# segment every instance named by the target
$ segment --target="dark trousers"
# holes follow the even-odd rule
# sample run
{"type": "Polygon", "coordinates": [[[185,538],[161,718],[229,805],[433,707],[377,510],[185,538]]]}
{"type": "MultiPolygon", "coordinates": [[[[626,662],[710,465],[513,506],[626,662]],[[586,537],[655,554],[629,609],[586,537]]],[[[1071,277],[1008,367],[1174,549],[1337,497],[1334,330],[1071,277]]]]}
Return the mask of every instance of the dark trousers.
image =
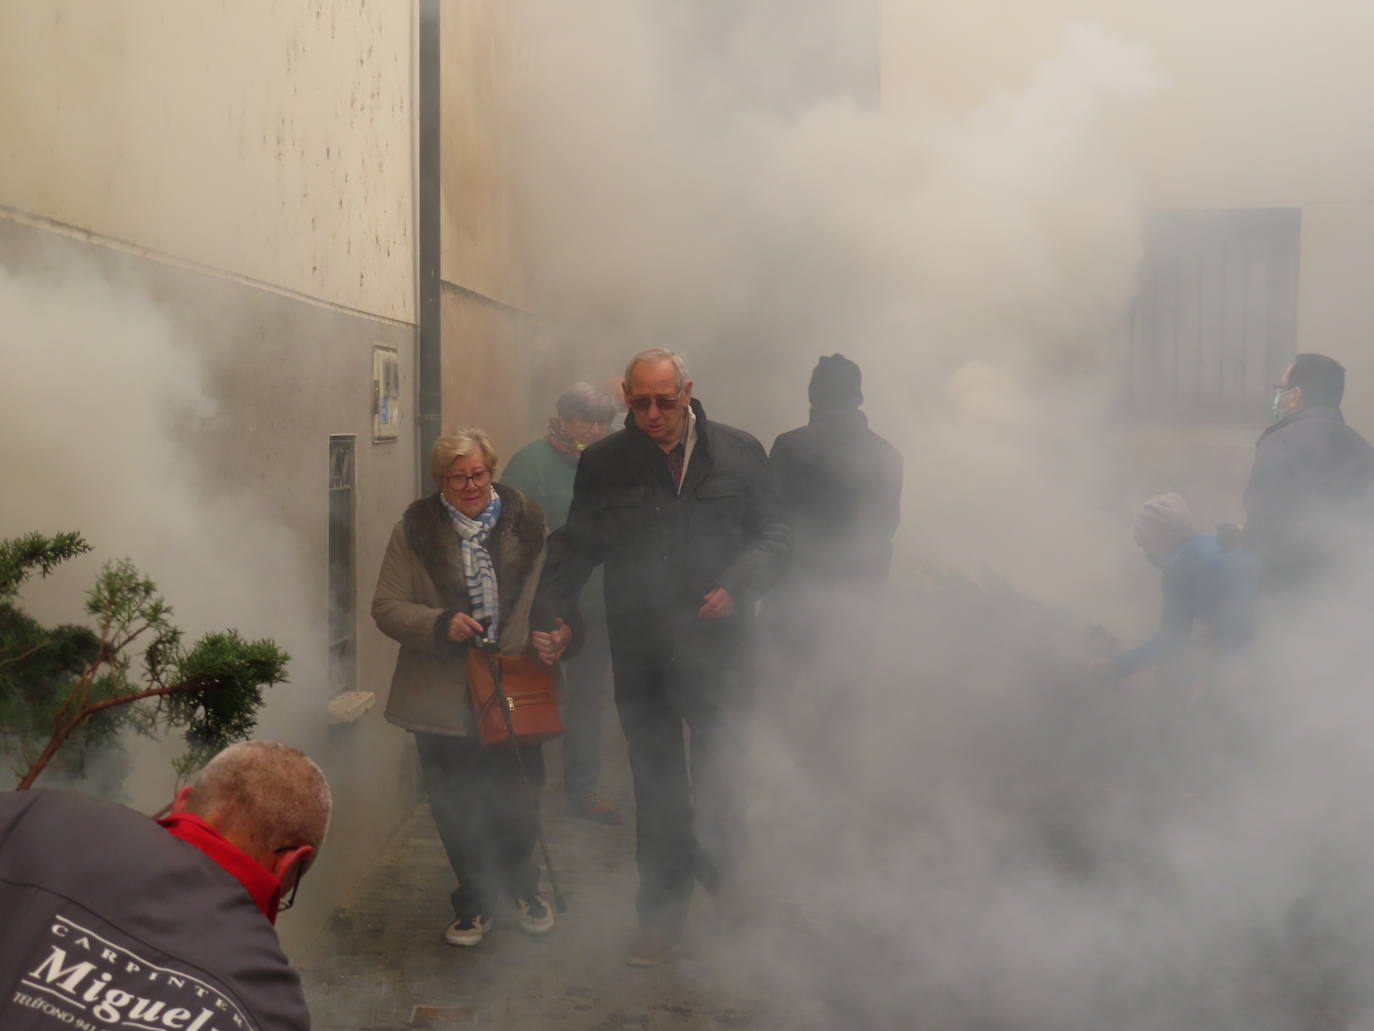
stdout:
{"type": "Polygon", "coordinates": [[[589,612],[586,618],[585,639],[577,655],[563,664],[564,679],[560,705],[565,732],[561,740],[562,746],[565,794],[570,801],[585,801],[596,792],[601,765],[602,717],[610,664],[605,613],[589,612]]]}
{"type": "Polygon", "coordinates": [[[677,931],[686,917],[695,877],[714,893],[731,889],[745,845],[744,781],[749,709],[747,677],[738,669],[710,672],[677,670],[667,667],[615,662],[615,699],[627,743],[635,791],[637,860],[640,882],[637,906],[641,924],[677,931]],[[684,739],[684,726],[690,730],[690,747],[684,739]]]}
{"type": "MultiPolygon", "coordinates": [[[[522,782],[515,750],[508,748],[483,749],[474,738],[416,732],[415,737],[430,808],[459,887],[451,895],[455,917],[492,913],[501,889],[518,899],[538,892],[538,872],[533,862],[538,817],[537,796],[522,782]]],[[[538,745],[521,748],[526,771],[535,785],[542,785],[545,771],[541,751],[538,745]]]]}

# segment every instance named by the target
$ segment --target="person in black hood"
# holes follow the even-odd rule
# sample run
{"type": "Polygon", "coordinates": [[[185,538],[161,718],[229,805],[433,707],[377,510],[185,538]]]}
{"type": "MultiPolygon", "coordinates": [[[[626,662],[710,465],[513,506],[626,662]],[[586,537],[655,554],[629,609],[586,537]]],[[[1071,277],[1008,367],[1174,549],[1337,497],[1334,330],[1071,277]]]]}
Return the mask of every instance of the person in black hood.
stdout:
{"type": "MultiPolygon", "coordinates": [[[[630,410],[624,429],[587,447],[578,464],[568,519],[551,537],[540,589],[541,608],[575,625],[577,596],[595,568],[605,565],[604,591],[617,707],[627,742],[635,792],[639,928],[625,957],[632,966],[651,966],[667,960],[683,929],[695,878],[701,880],[727,914],[738,911],[742,894],[736,879],[744,843],[744,782],[754,605],[777,580],[790,554],[791,534],[780,511],[764,448],[748,433],[707,419],[680,357],[664,349],[637,353],[626,370],[624,394],[630,410]],[[690,749],[684,743],[684,723],[690,728],[690,749]]],[[[557,660],[568,645],[569,628],[534,633],[535,647],[546,660],[557,660]]]]}
{"type": "Polygon", "coordinates": [[[1345,371],[1339,362],[1320,354],[1299,354],[1274,388],[1274,423],[1259,437],[1250,479],[1244,495],[1247,518],[1242,544],[1263,562],[1266,594],[1280,587],[1306,583],[1333,561],[1359,520],[1359,503],[1368,498],[1374,477],[1374,451],[1360,434],[1346,424],[1340,408],[1344,395],[1345,371]]]}
{"type": "MultiPolygon", "coordinates": [[[[780,435],[773,444],[771,462],[785,514],[793,528],[795,556],[780,585],[766,600],[762,613],[770,665],[764,691],[774,692],[769,711],[807,714],[804,719],[780,722],[777,730],[802,768],[832,751],[828,735],[846,720],[845,708],[852,703],[852,692],[844,689],[870,675],[865,663],[879,651],[873,636],[884,623],[894,533],[899,522],[904,463],[895,448],[870,429],[862,410],[861,369],[843,355],[821,356],[809,383],[810,415],[808,424],[780,435]]],[[[816,771],[815,776],[834,776],[833,768],[816,771]]]]}
{"type": "Polygon", "coordinates": [[[803,589],[829,590],[842,585],[877,585],[889,579],[893,538],[899,522],[904,462],[894,446],[869,428],[862,406],[861,371],[855,363],[841,354],[820,357],[809,385],[810,417],[807,425],[780,435],[773,444],[771,460],[782,504],[794,531],[795,553],[787,581],[803,589]]]}

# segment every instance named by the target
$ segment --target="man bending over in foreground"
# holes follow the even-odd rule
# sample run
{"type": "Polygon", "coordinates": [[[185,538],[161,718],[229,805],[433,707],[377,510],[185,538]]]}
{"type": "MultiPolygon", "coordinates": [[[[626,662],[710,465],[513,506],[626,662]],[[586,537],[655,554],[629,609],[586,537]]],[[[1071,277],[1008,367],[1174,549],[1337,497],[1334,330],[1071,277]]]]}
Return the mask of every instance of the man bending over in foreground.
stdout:
{"type": "Polygon", "coordinates": [[[300,880],[323,843],[331,809],[330,791],[322,771],[301,752],[272,741],[249,741],[227,747],[176,795],[168,817],[156,821],[125,807],[72,792],[49,790],[0,792],[0,1026],[7,1031],[43,1031],[84,1026],[165,1028],[169,1031],[285,1031],[310,1027],[298,976],[281,951],[273,925],[279,912],[290,907],[300,880]]]}

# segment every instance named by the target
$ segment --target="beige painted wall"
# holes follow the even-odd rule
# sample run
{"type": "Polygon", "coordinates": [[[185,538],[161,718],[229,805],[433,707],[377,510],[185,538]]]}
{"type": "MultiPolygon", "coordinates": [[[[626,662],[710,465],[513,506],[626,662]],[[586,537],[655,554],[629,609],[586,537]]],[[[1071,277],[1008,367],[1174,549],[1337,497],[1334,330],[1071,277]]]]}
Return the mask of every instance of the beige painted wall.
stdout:
{"type": "Polygon", "coordinates": [[[9,0],[0,6],[0,139],[7,141],[0,169],[0,206],[360,311],[408,322],[415,319],[412,52],[414,5],[403,0],[370,3],[183,0],[9,0]]]}
{"type": "Polygon", "coordinates": [[[442,292],[443,360],[443,428],[446,433],[460,426],[479,426],[491,435],[502,463],[532,438],[536,429],[530,407],[531,380],[526,345],[529,319],[520,312],[445,285],[442,292]]]}
{"type": "Polygon", "coordinates": [[[444,4],[441,10],[441,108],[443,119],[441,190],[443,219],[441,279],[516,308],[525,308],[525,285],[516,236],[510,181],[510,124],[507,109],[512,57],[511,20],[507,0],[468,0],[444,4]]]}
{"type": "Polygon", "coordinates": [[[542,430],[545,399],[535,398],[531,365],[533,324],[516,228],[510,181],[510,125],[508,106],[513,47],[511,18],[507,0],[466,0],[441,7],[442,217],[441,249],[444,428],[479,425],[490,433],[504,459],[542,430]]]}

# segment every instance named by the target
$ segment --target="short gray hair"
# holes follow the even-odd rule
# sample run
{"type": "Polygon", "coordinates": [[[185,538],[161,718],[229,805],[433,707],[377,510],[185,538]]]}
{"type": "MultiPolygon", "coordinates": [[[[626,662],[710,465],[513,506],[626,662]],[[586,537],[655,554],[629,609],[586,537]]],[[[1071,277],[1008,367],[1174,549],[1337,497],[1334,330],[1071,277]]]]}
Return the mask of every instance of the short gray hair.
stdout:
{"type": "Polygon", "coordinates": [[[498,457],[491,439],[485,431],[478,428],[464,427],[454,430],[451,434],[437,438],[432,449],[429,463],[431,476],[436,485],[441,485],[454,459],[480,453],[493,479],[496,478],[498,457]]]}
{"type": "Polygon", "coordinates": [[[578,382],[567,388],[558,398],[556,404],[556,414],[561,419],[582,418],[594,423],[610,423],[615,410],[615,401],[604,389],[585,382],[578,382]]]}
{"type": "Polygon", "coordinates": [[[688,372],[685,362],[681,356],[672,351],[662,348],[649,348],[636,353],[630,360],[625,369],[624,379],[627,389],[634,367],[641,362],[655,362],[670,361],[674,366],[676,374],[676,386],[679,393],[684,389],[688,378],[688,372]]]}
{"type": "Polygon", "coordinates": [[[323,771],[302,752],[273,740],[253,740],[232,744],[217,754],[192,780],[187,810],[205,819],[245,852],[263,853],[279,847],[311,846],[318,852],[328,830],[332,805],[331,793],[323,771]]]}

